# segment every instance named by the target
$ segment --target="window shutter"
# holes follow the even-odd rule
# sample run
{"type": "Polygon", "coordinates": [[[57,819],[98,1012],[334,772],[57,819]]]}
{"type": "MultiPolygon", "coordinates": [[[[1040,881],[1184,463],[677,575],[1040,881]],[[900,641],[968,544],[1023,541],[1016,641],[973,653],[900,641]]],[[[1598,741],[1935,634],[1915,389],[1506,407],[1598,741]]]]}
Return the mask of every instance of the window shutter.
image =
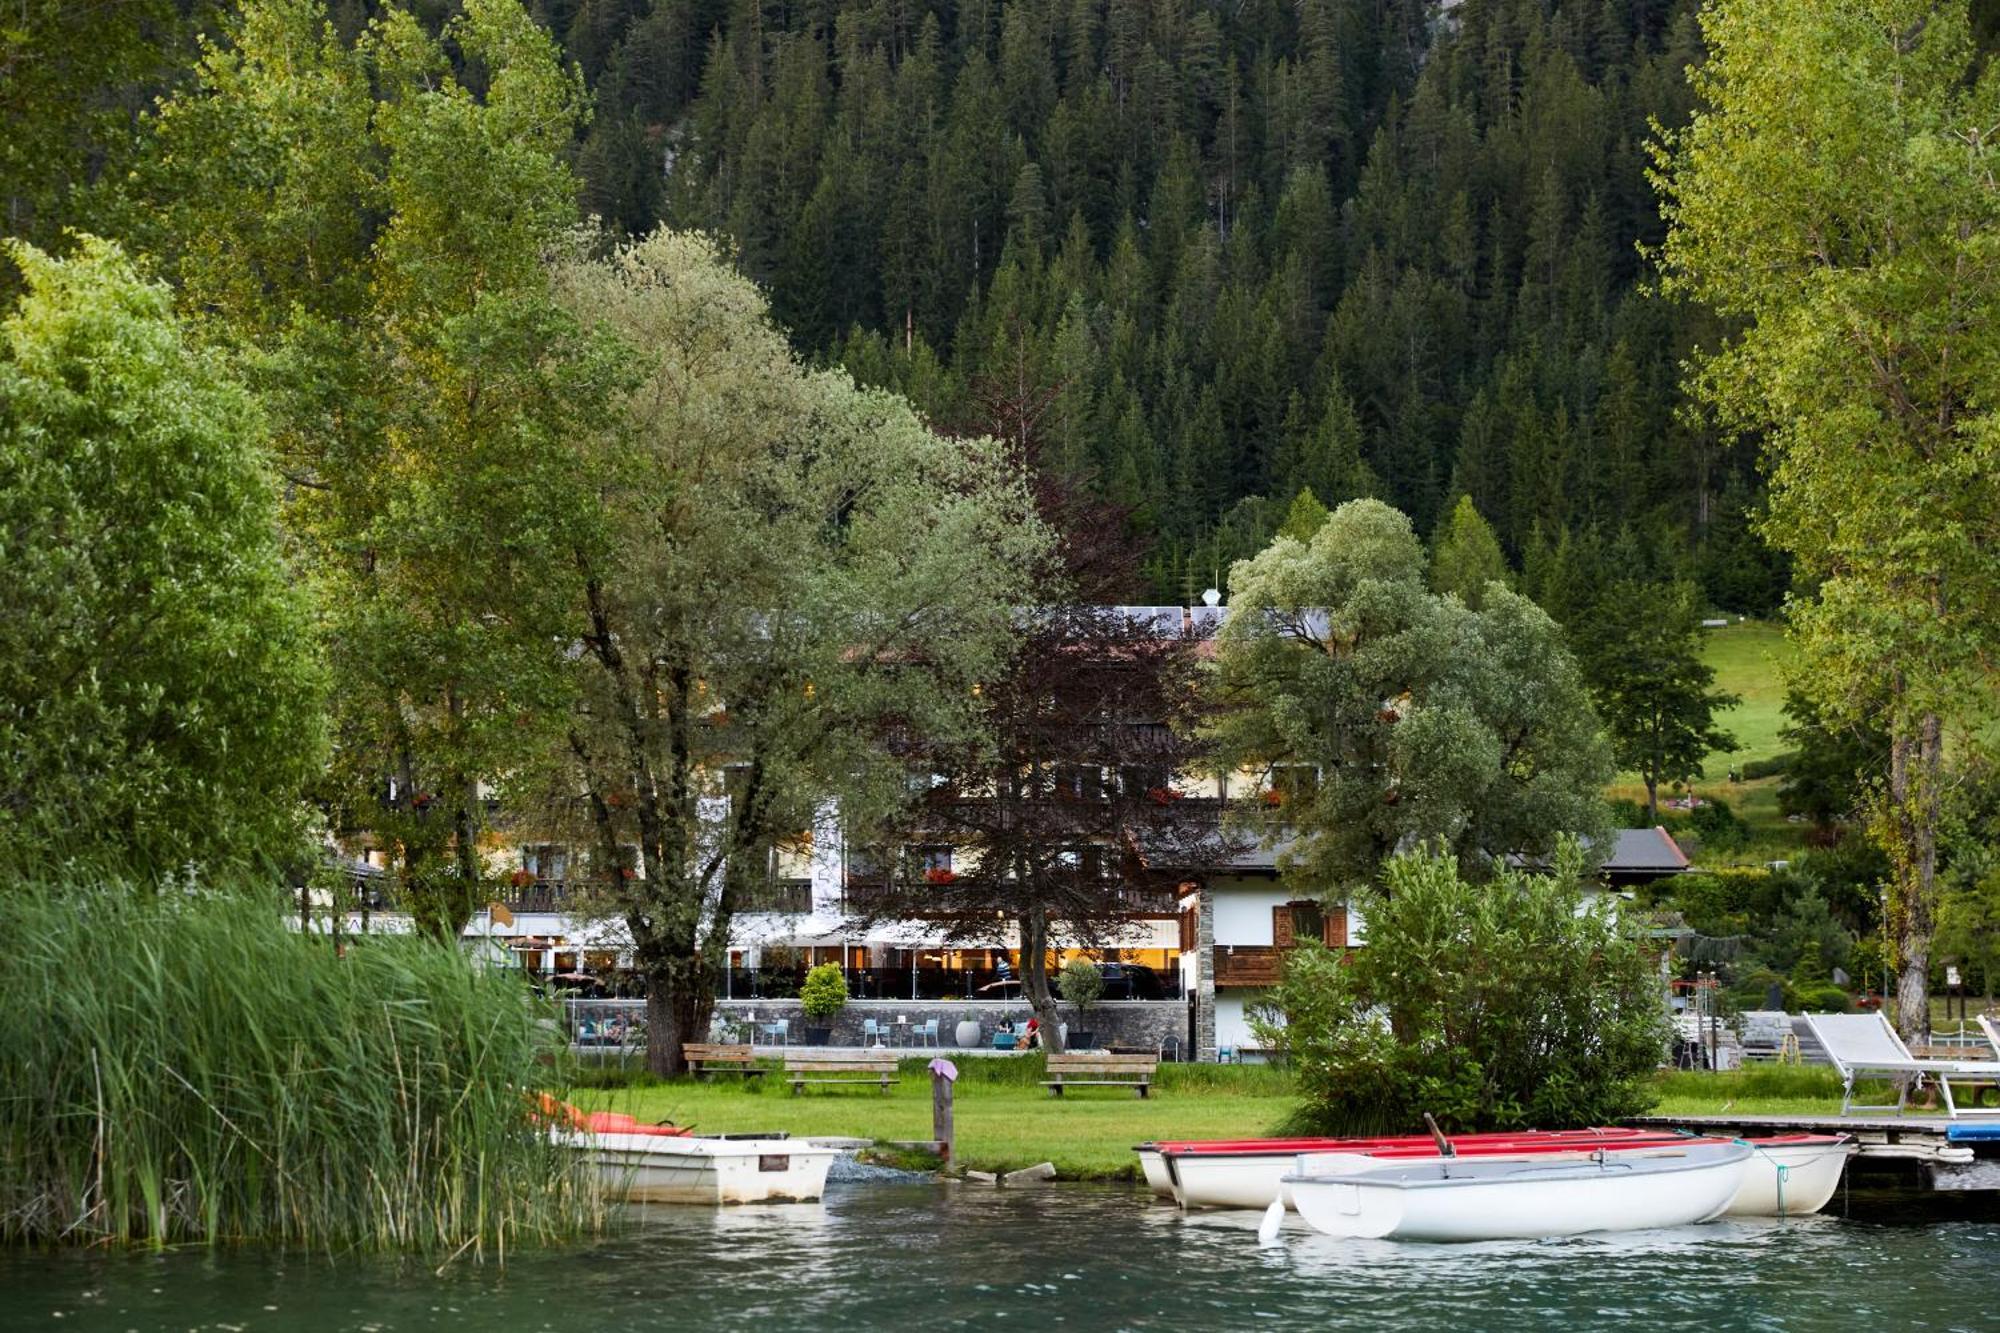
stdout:
{"type": "Polygon", "coordinates": [[[1287,905],[1273,907],[1273,938],[1274,948],[1291,948],[1294,944],[1291,908],[1287,905]]]}
{"type": "Polygon", "coordinates": [[[1323,924],[1323,942],[1328,946],[1334,948],[1345,948],[1347,944],[1347,910],[1343,906],[1326,912],[1323,924]]]}

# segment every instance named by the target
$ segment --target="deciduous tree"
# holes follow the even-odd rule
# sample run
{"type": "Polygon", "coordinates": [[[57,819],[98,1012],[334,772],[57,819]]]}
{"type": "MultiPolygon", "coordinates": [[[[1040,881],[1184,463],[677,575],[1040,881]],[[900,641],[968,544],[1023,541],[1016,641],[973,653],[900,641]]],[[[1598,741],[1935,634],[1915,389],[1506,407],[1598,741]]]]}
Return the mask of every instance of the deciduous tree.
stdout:
{"type": "Polygon", "coordinates": [[[134,230],[155,246],[210,339],[240,350],[268,404],[289,487],[288,519],[322,599],[334,686],[336,753],[326,793],[351,831],[371,831],[390,853],[421,927],[454,938],[485,895],[479,845],[488,794],[558,737],[571,700],[567,675],[546,650],[579,630],[559,589],[594,509],[567,444],[593,420],[618,370],[550,295],[543,261],[575,221],[575,186],[565,160],[585,108],[580,81],[516,0],[468,0],[436,38],[409,9],[386,8],[351,45],[334,30],[318,0],[253,0],[203,58],[190,88],[163,104],[135,188],[134,230]]]}
{"type": "Polygon", "coordinates": [[[247,867],[266,871],[300,852],[304,790],[324,755],[323,680],[307,603],[280,553],[276,495],[263,421],[250,395],[217,358],[190,345],[164,286],[145,279],[113,244],[86,237],[68,260],[16,243],[8,253],[26,277],[26,292],[0,325],[0,561],[7,587],[0,601],[0,833],[12,868],[45,872],[71,861],[146,878],[247,867]]]}
{"type": "Polygon", "coordinates": [[[605,908],[625,921],[648,993],[650,1068],[679,1070],[682,1042],[704,1039],[734,917],[776,844],[837,821],[841,836],[863,846],[910,797],[906,761],[918,749],[978,735],[978,684],[999,677],[1015,640],[1011,609],[1047,542],[1021,475],[992,440],[947,440],[927,428],[901,398],[855,387],[842,372],[808,372],[793,359],[754,285],[728,267],[709,238],[662,231],[603,260],[569,262],[558,276],[563,298],[579,317],[600,321],[626,344],[640,373],[604,430],[579,434],[572,443],[601,492],[603,541],[576,547],[567,588],[582,630],[570,665],[582,708],[573,717],[552,799],[561,808],[583,792],[581,821],[607,873],[605,908]]]}
{"type": "Polygon", "coordinates": [[[1218,669],[1223,754],[1241,764],[1302,764],[1318,770],[1317,787],[1287,805],[1300,839],[1283,859],[1311,891],[1344,894],[1374,882],[1388,856],[1421,843],[1439,843],[1473,875],[1486,875],[1509,853],[1549,854],[1562,834],[1600,835],[1607,823],[1601,788],[1610,775],[1610,757],[1580,675],[1554,623],[1532,603],[1504,588],[1492,589],[1479,612],[1428,590],[1423,549],[1403,515],[1376,500],[1343,504],[1307,543],[1284,537],[1232,572],[1231,614],[1221,635],[1218,669]]]}
{"type": "Polygon", "coordinates": [[[1831,718],[1851,718],[1878,706],[1889,734],[1889,771],[1874,823],[1894,866],[1886,922],[1898,969],[1898,1025],[1907,1037],[1925,1031],[1948,726],[1987,714],[2000,621],[2000,420],[2000,190],[1994,108],[2000,105],[2000,68],[1975,52],[1965,0],[1865,0],[1823,5],[1737,0],[1703,12],[1710,57],[1693,75],[1706,106],[1685,130],[1661,136],[1655,177],[1670,230],[1659,256],[1667,289],[1710,305],[1740,330],[1703,359],[1694,387],[1727,429],[1764,438],[1772,473],[1766,536],[1792,555],[1815,596],[1795,602],[1792,618],[1811,669],[1800,678],[1831,718]]]}

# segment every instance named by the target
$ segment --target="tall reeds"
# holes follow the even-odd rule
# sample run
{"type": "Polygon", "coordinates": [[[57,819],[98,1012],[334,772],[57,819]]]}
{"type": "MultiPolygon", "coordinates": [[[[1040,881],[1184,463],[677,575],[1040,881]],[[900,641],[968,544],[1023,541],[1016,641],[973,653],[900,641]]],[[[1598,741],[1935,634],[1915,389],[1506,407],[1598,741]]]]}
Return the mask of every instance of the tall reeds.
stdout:
{"type": "Polygon", "coordinates": [[[0,1240],[41,1244],[253,1242],[491,1256],[520,1244],[566,1239],[600,1227],[605,1209],[591,1176],[574,1154],[555,1149],[532,1116],[533,1088],[555,1078],[561,1049],[552,1018],[513,976],[479,969],[451,949],[420,939],[363,939],[338,959],[327,942],[289,931],[269,902],[228,895],[17,889],[0,892],[0,1240]]]}

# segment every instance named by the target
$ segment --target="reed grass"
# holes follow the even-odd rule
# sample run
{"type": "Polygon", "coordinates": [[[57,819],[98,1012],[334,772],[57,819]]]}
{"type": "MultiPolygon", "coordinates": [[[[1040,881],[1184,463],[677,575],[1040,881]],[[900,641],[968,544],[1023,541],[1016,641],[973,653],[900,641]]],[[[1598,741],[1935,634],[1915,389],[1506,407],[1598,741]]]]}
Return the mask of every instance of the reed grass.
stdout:
{"type": "Polygon", "coordinates": [[[500,1258],[517,1245],[568,1239],[601,1227],[606,1213],[590,1172],[533,1122],[529,1089],[563,1083],[558,1029],[514,977],[478,969],[454,950],[416,939],[368,939],[337,959],[328,943],[289,931],[269,900],[236,895],[23,888],[0,894],[0,934],[9,955],[0,969],[0,1241],[36,1244],[270,1243],[500,1258]]]}

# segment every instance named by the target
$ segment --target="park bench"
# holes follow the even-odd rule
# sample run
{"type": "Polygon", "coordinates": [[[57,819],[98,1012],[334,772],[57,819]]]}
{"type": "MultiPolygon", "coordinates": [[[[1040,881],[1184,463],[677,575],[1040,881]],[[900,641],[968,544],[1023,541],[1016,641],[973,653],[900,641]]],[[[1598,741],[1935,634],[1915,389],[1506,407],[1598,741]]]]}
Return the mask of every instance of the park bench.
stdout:
{"type": "Polygon", "coordinates": [[[746,1077],[760,1077],[769,1071],[756,1065],[752,1047],[748,1044],[686,1043],[681,1048],[684,1061],[693,1075],[704,1077],[720,1072],[740,1075],[746,1077]]]}
{"type": "Polygon", "coordinates": [[[1132,1087],[1140,1098],[1147,1098],[1158,1063],[1157,1053],[1134,1054],[1095,1052],[1051,1054],[1047,1061],[1047,1071],[1051,1077],[1043,1082],[1053,1096],[1061,1097],[1066,1087],[1079,1086],[1132,1087]]]}
{"type": "Polygon", "coordinates": [[[884,1093],[896,1082],[897,1058],[887,1052],[880,1054],[840,1055],[788,1055],[784,1067],[795,1095],[805,1084],[878,1085],[884,1093]]]}

